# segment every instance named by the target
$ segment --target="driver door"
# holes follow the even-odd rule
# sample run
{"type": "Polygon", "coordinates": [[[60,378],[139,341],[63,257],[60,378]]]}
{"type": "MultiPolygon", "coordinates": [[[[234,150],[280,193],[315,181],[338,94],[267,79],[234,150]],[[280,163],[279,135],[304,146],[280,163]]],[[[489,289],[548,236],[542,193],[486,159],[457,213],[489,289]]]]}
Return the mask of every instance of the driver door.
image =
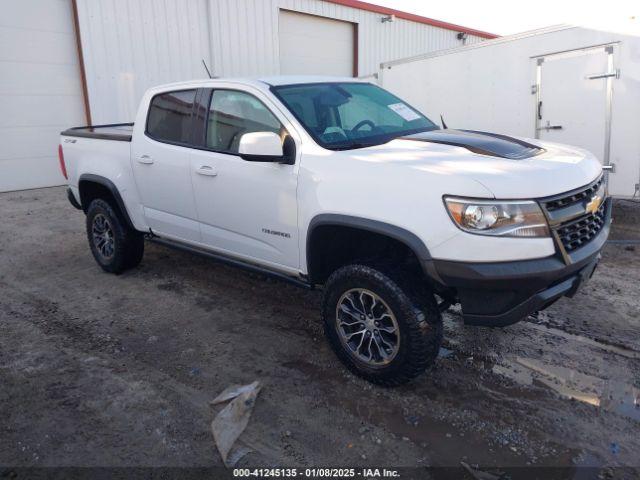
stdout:
{"type": "Polygon", "coordinates": [[[204,148],[191,152],[191,171],[195,199],[203,242],[209,248],[247,260],[278,267],[298,268],[297,179],[297,166],[277,163],[245,161],[238,153],[240,139],[244,133],[268,131],[279,133],[283,131],[283,124],[267,105],[267,99],[242,90],[218,89],[208,91],[208,112],[205,130],[204,148]]]}

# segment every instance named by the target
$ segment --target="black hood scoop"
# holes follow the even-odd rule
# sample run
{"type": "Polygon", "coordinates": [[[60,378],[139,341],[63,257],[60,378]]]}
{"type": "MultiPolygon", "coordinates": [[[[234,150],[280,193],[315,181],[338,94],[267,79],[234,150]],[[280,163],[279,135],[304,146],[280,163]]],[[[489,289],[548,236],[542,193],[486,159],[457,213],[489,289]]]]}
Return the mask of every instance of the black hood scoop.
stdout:
{"type": "Polygon", "coordinates": [[[402,137],[401,139],[443,144],[465,148],[474,153],[491,156],[515,160],[520,160],[530,158],[545,152],[544,149],[518,139],[503,135],[485,132],[469,130],[444,129],[424,132],[402,137]]]}

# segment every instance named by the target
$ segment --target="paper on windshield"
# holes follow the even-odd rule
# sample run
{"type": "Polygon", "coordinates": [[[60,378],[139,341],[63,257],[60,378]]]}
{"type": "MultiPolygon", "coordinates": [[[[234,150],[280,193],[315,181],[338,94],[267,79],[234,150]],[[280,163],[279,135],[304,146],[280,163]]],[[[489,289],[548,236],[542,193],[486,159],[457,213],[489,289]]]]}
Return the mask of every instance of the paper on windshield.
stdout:
{"type": "Polygon", "coordinates": [[[405,121],[411,121],[421,118],[418,114],[405,104],[403,103],[397,103],[388,105],[388,109],[389,108],[402,117],[405,121]]]}

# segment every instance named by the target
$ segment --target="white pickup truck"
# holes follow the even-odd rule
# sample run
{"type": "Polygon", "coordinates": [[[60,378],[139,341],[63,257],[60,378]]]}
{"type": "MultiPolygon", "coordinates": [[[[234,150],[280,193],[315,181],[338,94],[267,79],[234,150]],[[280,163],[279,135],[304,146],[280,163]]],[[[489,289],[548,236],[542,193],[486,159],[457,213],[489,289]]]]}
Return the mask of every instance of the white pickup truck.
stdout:
{"type": "Polygon", "coordinates": [[[73,128],[61,133],[60,166],[69,183],[69,201],[85,212],[89,245],[98,264],[107,272],[119,273],[140,263],[146,239],[275,276],[307,288],[323,286],[322,315],[327,338],[340,359],[355,373],[379,385],[397,385],[412,379],[435,361],[442,339],[441,311],[460,303],[464,321],[473,325],[505,326],[520,320],[565,296],[571,297],[594,270],[609,231],[611,205],[599,161],[592,154],[576,148],[476,131],[443,129],[397,97],[373,84],[342,78],[277,77],[256,80],[214,79],[168,85],[150,89],[143,97],[135,123],[73,128]]]}

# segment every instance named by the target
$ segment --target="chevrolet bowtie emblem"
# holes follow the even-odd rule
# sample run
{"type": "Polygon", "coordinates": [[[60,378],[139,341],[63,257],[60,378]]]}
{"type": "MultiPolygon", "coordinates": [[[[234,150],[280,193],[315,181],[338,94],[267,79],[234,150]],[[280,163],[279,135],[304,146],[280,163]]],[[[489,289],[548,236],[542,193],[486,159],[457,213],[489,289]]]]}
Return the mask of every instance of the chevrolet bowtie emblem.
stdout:
{"type": "Polygon", "coordinates": [[[594,195],[591,199],[586,205],[585,207],[585,211],[586,213],[595,214],[598,210],[602,202],[602,197],[598,195],[594,195]]]}

